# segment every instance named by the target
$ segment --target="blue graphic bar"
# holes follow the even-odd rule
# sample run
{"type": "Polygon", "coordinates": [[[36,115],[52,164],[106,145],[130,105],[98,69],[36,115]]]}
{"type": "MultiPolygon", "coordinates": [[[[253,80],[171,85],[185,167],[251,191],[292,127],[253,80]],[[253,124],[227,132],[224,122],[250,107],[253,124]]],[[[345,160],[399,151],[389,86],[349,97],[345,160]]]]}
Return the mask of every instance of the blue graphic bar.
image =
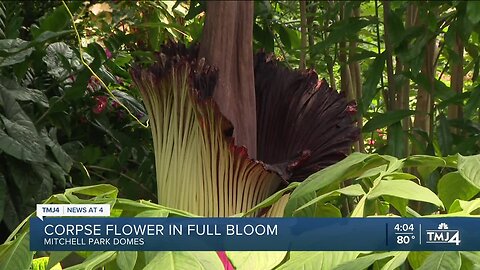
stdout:
{"type": "Polygon", "coordinates": [[[36,218],[30,218],[30,249],[38,251],[92,251],[113,250],[162,251],[275,251],[283,250],[308,251],[455,251],[463,250],[468,251],[480,250],[480,218],[107,218],[103,217],[87,218],[47,218],[43,220],[36,218]]]}

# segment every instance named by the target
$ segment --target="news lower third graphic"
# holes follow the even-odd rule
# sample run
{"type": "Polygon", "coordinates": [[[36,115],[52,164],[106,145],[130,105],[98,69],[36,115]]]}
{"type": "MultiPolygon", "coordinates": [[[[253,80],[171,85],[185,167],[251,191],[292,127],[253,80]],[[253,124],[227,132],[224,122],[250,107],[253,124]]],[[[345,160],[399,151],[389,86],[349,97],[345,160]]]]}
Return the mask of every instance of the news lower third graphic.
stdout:
{"type": "Polygon", "coordinates": [[[237,251],[267,251],[286,250],[309,251],[396,251],[402,250],[423,251],[439,251],[480,250],[480,235],[477,230],[480,226],[480,218],[461,217],[449,218],[283,218],[110,218],[110,205],[93,204],[87,205],[37,205],[37,217],[30,218],[30,249],[38,251],[83,251],[118,250],[157,251],[216,251],[220,250],[237,251]]]}

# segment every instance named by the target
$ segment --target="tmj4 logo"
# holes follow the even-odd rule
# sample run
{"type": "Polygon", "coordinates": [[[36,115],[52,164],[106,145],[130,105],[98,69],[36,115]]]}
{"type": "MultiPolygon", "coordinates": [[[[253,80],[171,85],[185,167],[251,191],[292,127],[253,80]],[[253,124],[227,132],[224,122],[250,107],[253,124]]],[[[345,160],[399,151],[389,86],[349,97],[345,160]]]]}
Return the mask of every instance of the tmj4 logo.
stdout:
{"type": "Polygon", "coordinates": [[[438,229],[430,230],[426,230],[427,235],[427,239],[426,243],[445,244],[452,244],[459,245],[461,241],[460,238],[460,232],[457,230],[451,230],[449,229],[447,224],[445,223],[440,223],[438,227],[438,229]]]}

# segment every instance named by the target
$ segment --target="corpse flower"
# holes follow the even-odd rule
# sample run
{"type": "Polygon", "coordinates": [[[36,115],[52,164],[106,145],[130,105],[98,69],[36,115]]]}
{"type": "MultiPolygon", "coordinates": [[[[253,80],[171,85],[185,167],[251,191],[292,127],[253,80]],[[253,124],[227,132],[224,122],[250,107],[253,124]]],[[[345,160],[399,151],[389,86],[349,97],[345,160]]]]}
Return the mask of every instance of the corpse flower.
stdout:
{"type": "Polygon", "coordinates": [[[230,216],[247,211],[287,184],[291,181],[302,181],[310,174],[336,162],[345,157],[358,133],[349,111],[345,97],[332,90],[324,80],[319,81],[314,71],[291,71],[280,66],[271,55],[257,54],[255,61],[255,80],[258,127],[258,160],[250,159],[246,148],[235,144],[232,125],[221,113],[213,98],[217,77],[217,70],[213,67],[206,65],[204,59],[197,60],[197,47],[186,48],[182,45],[169,43],[157,54],[155,63],[149,66],[135,66],[131,71],[134,82],[140,90],[149,115],[154,146],[159,204],[187,211],[201,216],[216,217],[230,216]]]}

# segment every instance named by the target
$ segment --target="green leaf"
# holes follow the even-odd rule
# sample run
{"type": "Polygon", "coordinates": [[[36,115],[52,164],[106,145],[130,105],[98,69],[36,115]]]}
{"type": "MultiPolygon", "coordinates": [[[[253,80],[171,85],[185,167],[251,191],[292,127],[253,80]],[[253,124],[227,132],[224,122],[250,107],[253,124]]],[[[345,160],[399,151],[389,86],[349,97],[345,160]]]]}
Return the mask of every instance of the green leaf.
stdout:
{"type": "Polygon", "coordinates": [[[158,252],[150,261],[147,265],[143,270],[155,270],[159,269],[166,270],[189,269],[219,270],[223,270],[224,267],[221,261],[215,252],[158,252]]]}
{"type": "Polygon", "coordinates": [[[15,81],[0,75],[0,91],[6,91],[10,95],[16,100],[21,101],[31,101],[40,105],[44,107],[49,107],[48,100],[46,96],[42,91],[35,89],[27,88],[20,85],[15,81]]]}
{"type": "Polygon", "coordinates": [[[122,216],[135,216],[145,211],[150,210],[160,210],[169,212],[169,216],[186,217],[194,217],[196,216],[188,212],[166,207],[161,205],[156,204],[148,201],[140,200],[139,202],[121,198],[118,198],[115,203],[112,213],[113,215],[117,211],[121,212],[122,216]]]}
{"type": "Polygon", "coordinates": [[[476,85],[478,86],[473,89],[472,88],[471,92],[470,97],[465,105],[464,110],[464,116],[466,119],[470,119],[480,106],[480,85],[476,85]]]}
{"type": "Polygon", "coordinates": [[[473,23],[471,24],[478,24],[476,23],[480,22],[480,2],[476,1],[468,1],[467,4],[466,11],[468,19],[473,23]]]}
{"type": "Polygon", "coordinates": [[[365,215],[365,209],[367,197],[366,195],[364,196],[363,196],[357,204],[354,209],[350,215],[352,217],[364,217],[365,215]]]}
{"type": "Polygon", "coordinates": [[[79,58],[74,52],[66,43],[62,42],[57,42],[51,44],[47,46],[45,55],[42,59],[47,66],[47,72],[51,75],[58,80],[64,79],[75,71],[79,70],[82,66],[79,58]]]}
{"type": "Polygon", "coordinates": [[[408,204],[408,200],[401,198],[392,196],[384,195],[383,194],[383,199],[390,204],[400,213],[402,217],[409,217],[407,209],[408,204]]]}
{"type": "MultiPolygon", "coordinates": [[[[40,19],[39,28],[33,28],[31,31],[34,38],[38,37],[42,34],[48,31],[56,32],[65,29],[70,23],[70,18],[68,13],[65,7],[62,5],[53,10],[53,12],[47,13],[48,14],[40,19]]],[[[77,9],[83,4],[75,1],[67,4],[71,12],[74,14],[77,9]]]]}
{"type": "Polygon", "coordinates": [[[301,251],[291,251],[289,260],[276,269],[279,270],[294,270],[298,269],[311,270],[321,269],[324,270],[330,270],[341,264],[352,260],[356,258],[360,252],[352,251],[341,251],[329,252],[321,251],[323,252],[301,251]]]}
{"type": "Polygon", "coordinates": [[[409,253],[408,251],[398,251],[400,252],[396,252],[395,256],[386,263],[382,268],[382,270],[393,270],[397,269],[402,266],[407,259],[407,257],[409,253]]]}
{"type": "Polygon", "coordinates": [[[0,67],[4,67],[9,66],[20,63],[24,62],[26,58],[30,56],[30,55],[34,50],[34,48],[29,48],[25,50],[24,50],[9,56],[4,57],[0,56],[0,67]]]}
{"type": "Polygon", "coordinates": [[[362,130],[362,132],[370,132],[374,131],[379,128],[387,127],[402,120],[403,119],[408,116],[415,114],[415,111],[409,110],[394,110],[396,111],[391,111],[373,116],[364,126],[362,130]]]}
{"type": "Polygon", "coordinates": [[[53,267],[59,263],[69,255],[73,252],[69,251],[52,251],[54,252],[50,252],[49,260],[48,262],[47,269],[49,269],[53,267]]]}
{"type": "Polygon", "coordinates": [[[428,251],[429,252],[423,251],[416,251],[414,252],[410,252],[408,256],[408,261],[410,265],[413,269],[418,269],[424,262],[429,256],[432,252],[428,251]]]}
{"type": "Polygon", "coordinates": [[[29,233],[25,232],[17,236],[17,237],[7,248],[7,249],[0,254],[0,270],[25,269],[29,269],[32,262],[33,256],[33,252],[30,251],[29,233]]]}
{"type": "Polygon", "coordinates": [[[449,212],[450,213],[457,213],[461,212],[461,213],[470,215],[471,214],[479,209],[480,209],[480,197],[476,199],[471,201],[455,200],[450,207],[449,212]]]}
{"type": "Polygon", "coordinates": [[[117,255],[116,262],[118,267],[122,270],[133,270],[135,266],[137,259],[137,251],[119,251],[117,255]]]}
{"type": "Polygon", "coordinates": [[[469,200],[475,196],[480,190],[474,186],[468,181],[458,172],[450,172],[442,177],[438,182],[438,195],[444,204],[446,209],[449,209],[451,205],[456,199],[465,200],[469,200]]]}
{"type": "Polygon", "coordinates": [[[74,194],[90,196],[108,200],[113,202],[112,199],[116,199],[118,194],[118,189],[110,184],[98,184],[100,185],[87,186],[71,188],[65,191],[65,196],[71,200],[73,199],[72,203],[77,203],[76,200],[79,203],[86,200],[80,199],[74,194]]]}
{"type": "Polygon", "coordinates": [[[404,162],[404,167],[418,167],[422,166],[437,167],[442,167],[447,165],[447,163],[443,158],[434,156],[422,155],[414,155],[406,158],[404,162]]]}
{"type": "Polygon", "coordinates": [[[23,50],[24,50],[30,46],[30,42],[17,38],[15,39],[4,39],[0,40],[0,55],[11,55],[19,52],[23,50]]]}
{"type": "Polygon", "coordinates": [[[319,196],[312,200],[311,200],[297,209],[294,213],[310,206],[319,202],[323,202],[324,201],[333,198],[331,197],[336,197],[342,194],[348,196],[360,196],[365,195],[365,193],[361,185],[357,184],[352,185],[348,186],[327,193],[319,196]]]}
{"type": "Polygon", "coordinates": [[[156,209],[154,210],[149,210],[143,211],[136,215],[135,217],[168,217],[169,213],[169,211],[162,209],[156,209]]]}
{"type": "Polygon", "coordinates": [[[337,207],[330,203],[324,203],[326,204],[321,204],[316,206],[316,210],[315,217],[332,217],[341,218],[342,216],[341,210],[337,208],[337,207]]]}
{"type": "Polygon", "coordinates": [[[300,183],[296,182],[293,182],[283,189],[279,191],[278,191],[261,202],[251,209],[242,214],[243,217],[247,216],[263,208],[269,207],[281,199],[284,194],[296,188],[300,183]]]}
{"type": "Polygon", "coordinates": [[[374,165],[384,160],[377,155],[371,155],[355,152],[339,162],[320,171],[310,176],[297,187],[292,193],[286,207],[285,211],[286,215],[290,214],[291,215],[298,205],[296,201],[297,200],[306,195],[326,187],[334,183],[339,183],[344,180],[358,176],[369,169],[371,169],[367,166],[374,165]]]}
{"type": "Polygon", "coordinates": [[[480,265],[480,252],[476,251],[462,251],[460,252],[462,259],[462,268],[460,269],[468,270],[473,269],[478,270],[480,265]],[[476,269],[475,267],[476,265],[476,269]]]}
{"type": "Polygon", "coordinates": [[[392,46],[397,47],[402,40],[404,39],[405,33],[405,28],[403,24],[402,18],[395,12],[391,10],[388,10],[388,14],[386,17],[386,32],[388,32],[390,36],[390,42],[394,45],[392,46]]]}
{"type": "Polygon", "coordinates": [[[227,255],[229,259],[235,268],[237,270],[263,269],[267,270],[275,268],[279,264],[283,261],[288,251],[258,251],[254,252],[244,251],[227,251],[227,255]]]}
{"type": "Polygon", "coordinates": [[[373,188],[367,195],[368,199],[374,199],[380,196],[387,195],[406,199],[411,200],[421,201],[431,203],[440,207],[444,207],[442,201],[432,191],[413,182],[408,180],[391,180],[393,181],[380,180],[379,184],[373,188]]]}
{"type": "Polygon", "coordinates": [[[261,47],[265,49],[266,52],[273,52],[274,48],[274,38],[273,34],[270,29],[266,26],[262,27],[255,23],[253,27],[253,31],[254,39],[258,41],[259,42],[261,47]]]}
{"type": "Polygon", "coordinates": [[[48,134],[47,133],[46,129],[41,130],[41,135],[45,143],[51,150],[53,154],[53,155],[58,163],[65,172],[69,172],[73,164],[73,160],[58,143],[58,142],[56,138],[56,129],[52,128],[48,134]]]}
{"type": "Polygon", "coordinates": [[[71,267],[66,268],[63,270],[94,270],[99,268],[105,265],[109,262],[115,259],[117,252],[115,251],[98,251],[87,257],[86,260],[79,264],[71,267]]]}
{"type": "Polygon", "coordinates": [[[18,103],[13,97],[4,91],[0,91],[0,105],[4,110],[5,116],[0,114],[0,150],[20,160],[24,160],[38,162],[43,162],[45,159],[45,146],[40,138],[34,125],[22,109],[18,103]]]}
{"type": "Polygon", "coordinates": [[[113,90],[112,93],[114,96],[118,98],[120,102],[124,104],[129,110],[131,110],[134,115],[146,115],[146,111],[143,105],[135,98],[130,95],[126,92],[123,91],[113,90]]]}
{"type": "Polygon", "coordinates": [[[284,26],[280,24],[276,24],[275,26],[276,30],[279,35],[281,41],[285,47],[286,50],[290,50],[291,49],[291,45],[290,36],[285,26],[284,26]]]}
{"type": "Polygon", "coordinates": [[[363,114],[365,114],[369,108],[369,106],[379,90],[377,87],[380,81],[380,79],[383,75],[383,70],[385,65],[386,57],[386,53],[384,52],[376,57],[372,64],[369,67],[365,75],[366,81],[362,87],[363,91],[362,101],[361,99],[360,108],[363,114]]]}
{"type": "Polygon", "coordinates": [[[348,262],[342,264],[335,268],[333,269],[338,270],[360,270],[365,269],[371,265],[375,262],[383,259],[395,256],[400,252],[385,252],[383,253],[375,253],[365,256],[361,257],[357,257],[357,258],[353,260],[349,260],[348,262]]]}
{"type": "Polygon", "coordinates": [[[456,251],[454,252],[434,252],[429,256],[418,270],[459,270],[462,264],[460,252],[456,251]]]}
{"type": "Polygon", "coordinates": [[[347,40],[357,39],[358,37],[357,33],[363,28],[371,24],[375,23],[375,20],[371,18],[361,17],[351,17],[346,19],[336,22],[329,28],[330,32],[323,41],[316,44],[310,49],[315,53],[319,53],[332,46],[336,43],[347,40]]]}
{"type": "Polygon", "coordinates": [[[375,167],[366,171],[356,178],[359,179],[370,178],[378,176],[380,173],[385,172],[386,172],[388,166],[386,164],[384,165],[380,165],[382,166],[375,167]]]}
{"type": "Polygon", "coordinates": [[[452,135],[450,131],[450,126],[448,121],[446,117],[443,113],[441,113],[438,118],[439,119],[439,123],[437,131],[438,140],[442,154],[443,155],[445,156],[451,154],[452,144],[453,140],[452,135]]]}
{"type": "Polygon", "coordinates": [[[458,172],[468,181],[478,189],[480,189],[480,153],[479,155],[469,156],[463,156],[459,154],[458,157],[458,172]]]}
{"type": "Polygon", "coordinates": [[[388,154],[397,157],[405,157],[406,153],[405,152],[405,139],[406,135],[404,129],[403,131],[402,126],[400,122],[396,122],[389,126],[389,133],[390,139],[388,140],[388,144],[386,148],[386,154],[388,154]]]}
{"type": "MultiPolygon", "coordinates": [[[[293,211],[291,215],[297,217],[310,217],[314,216],[317,210],[316,208],[316,204],[311,205],[300,210],[296,210],[300,207],[310,201],[316,198],[317,196],[316,192],[310,192],[310,193],[303,196],[295,200],[291,200],[291,197],[287,203],[288,207],[289,207],[295,210],[296,211],[293,211]]],[[[285,212],[283,216],[286,216],[285,212]]]]}

